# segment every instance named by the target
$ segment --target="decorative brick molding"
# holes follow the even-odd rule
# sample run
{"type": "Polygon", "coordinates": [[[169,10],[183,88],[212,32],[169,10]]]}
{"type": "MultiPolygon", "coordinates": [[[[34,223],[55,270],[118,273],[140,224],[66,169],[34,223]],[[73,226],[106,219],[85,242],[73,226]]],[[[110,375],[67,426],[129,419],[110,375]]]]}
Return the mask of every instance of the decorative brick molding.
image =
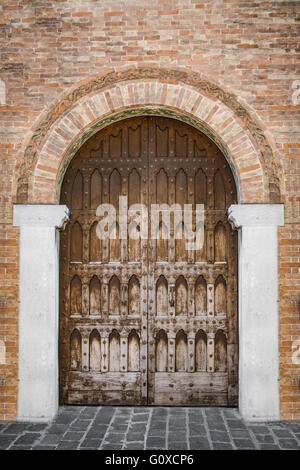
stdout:
{"type": "Polygon", "coordinates": [[[46,115],[34,131],[26,148],[16,167],[14,186],[15,200],[20,203],[58,203],[60,184],[67,165],[80,146],[94,133],[113,122],[128,117],[145,114],[164,115],[185,121],[198,128],[216,142],[228,160],[235,175],[240,192],[240,202],[248,203],[277,202],[281,201],[280,180],[280,170],[276,166],[271,147],[266,138],[263,130],[231,93],[226,92],[214,84],[202,79],[197,73],[178,70],[151,68],[139,68],[118,72],[110,72],[82,84],[62,98],[46,115]]]}

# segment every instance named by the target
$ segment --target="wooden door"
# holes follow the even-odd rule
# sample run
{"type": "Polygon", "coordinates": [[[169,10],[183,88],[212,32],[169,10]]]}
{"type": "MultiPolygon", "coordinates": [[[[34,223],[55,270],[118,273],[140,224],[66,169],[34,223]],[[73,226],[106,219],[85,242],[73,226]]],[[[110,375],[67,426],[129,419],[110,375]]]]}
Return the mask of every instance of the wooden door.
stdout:
{"type": "Polygon", "coordinates": [[[61,202],[67,204],[71,211],[70,222],[61,235],[60,318],[60,398],[62,403],[94,404],[233,405],[237,404],[237,239],[226,220],[226,208],[236,201],[235,185],[229,166],[220,151],[206,136],[182,122],[160,117],[139,117],[116,123],[93,136],[79,151],[70,164],[63,182],[61,202]],[[184,204],[204,204],[205,212],[204,247],[200,250],[186,250],[184,223],[175,225],[175,218],[171,215],[170,239],[166,239],[166,228],[161,218],[158,225],[159,239],[151,238],[151,204],[177,204],[183,208],[184,204]],[[148,239],[128,238],[128,232],[142,233],[141,221],[129,214],[124,236],[124,225],[119,220],[119,196],[128,196],[128,207],[142,202],[148,210],[148,239]],[[98,221],[96,210],[100,203],[111,203],[116,209],[117,223],[110,229],[116,238],[99,240],[96,230],[98,221]]]}

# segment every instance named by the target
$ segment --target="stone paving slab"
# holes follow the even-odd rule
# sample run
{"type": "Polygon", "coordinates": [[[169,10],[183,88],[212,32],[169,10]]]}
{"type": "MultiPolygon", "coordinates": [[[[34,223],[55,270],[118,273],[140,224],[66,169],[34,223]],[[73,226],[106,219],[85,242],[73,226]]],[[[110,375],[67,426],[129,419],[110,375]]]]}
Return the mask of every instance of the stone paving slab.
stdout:
{"type": "Polygon", "coordinates": [[[30,423],[0,423],[0,450],[85,450],[90,449],[109,450],[186,450],[300,450],[300,423],[270,422],[248,423],[243,420],[236,409],[224,408],[166,407],[106,407],[62,406],[54,421],[48,424],[30,423]]]}

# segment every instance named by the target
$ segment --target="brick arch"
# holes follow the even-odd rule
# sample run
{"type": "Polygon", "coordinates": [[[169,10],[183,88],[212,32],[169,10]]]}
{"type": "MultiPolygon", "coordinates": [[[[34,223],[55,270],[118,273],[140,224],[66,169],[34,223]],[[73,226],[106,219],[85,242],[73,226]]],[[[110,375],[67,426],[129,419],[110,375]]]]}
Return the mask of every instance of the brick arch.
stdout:
{"type": "Polygon", "coordinates": [[[16,168],[14,186],[15,200],[20,203],[58,203],[60,186],[67,165],[80,146],[92,135],[100,129],[118,120],[137,115],[163,115],[184,121],[199,129],[210,137],[220,148],[230,164],[236,179],[240,202],[248,203],[279,202],[281,198],[279,173],[272,151],[263,130],[234,96],[211,83],[200,78],[198,74],[172,70],[152,69],[131,69],[121,72],[112,72],[82,84],[66,95],[41,119],[40,123],[34,131],[24,152],[16,168]]]}

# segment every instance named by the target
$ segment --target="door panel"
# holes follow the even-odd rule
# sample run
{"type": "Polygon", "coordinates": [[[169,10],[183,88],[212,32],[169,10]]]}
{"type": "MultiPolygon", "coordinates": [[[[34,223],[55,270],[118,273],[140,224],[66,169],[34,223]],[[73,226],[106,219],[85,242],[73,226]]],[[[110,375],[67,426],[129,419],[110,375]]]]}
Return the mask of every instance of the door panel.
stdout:
{"type": "Polygon", "coordinates": [[[182,123],[162,118],[149,119],[149,148],[154,156],[164,135],[163,158],[154,158],[149,164],[150,203],[161,203],[178,204],[183,208],[183,204],[205,204],[205,228],[204,247],[199,251],[186,250],[185,229],[183,224],[171,226],[171,238],[168,242],[168,256],[162,257],[161,240],[150,241],[149,260],[149,295],[148,336],[149,340],[148,403],[156,405],[233,405],[237,403],[237,332],[236,328],[237,296],[237,257],[236,234],[232,232],[226,220],[226,208],[237,200],[231,171],[220,151],[207,137],[182,123]],[[181,233],[182,238],[174,238],[175,233],[181,233]]]}
{"type": "Polygon", "coordinates": [[[61,303],[60,326],[61,345],[60,360],[60,400],[65,403],[110,404],[144,404],[147,398],[147,245],[143,247],[142,258],[140,240],[119,239],[120,227],[118,223],[111,227],[112,239],[98,239],[96,227],[100,217],[96,217],[96,210],[100,203],[110,203],[116,208],[117,218],[119,211],[119,195],[128,196],[130,203],[147,203],[148,159],[148,127],[145,119],[134,119],[111,127],[96,135],[87,142],[75,157],[66,173],[62,190],[62,199],[71,209],[70,223],[61,236],[61,303]],[[80,352],[78,334],[80,334],[81,348],[80,352]],[[72,343],[67,339],[75,337],[72,343]],[[74,343],[74,353],[70,346],[74,343]],[[81,362],[77,359],[80,353],[81,362]]]}
{"type": "Polygon", "coordinates": [[[99,132],[84,144],[72,161],[64,178],[61,201],[70,208],[70,222],[61,235],[60,304],[60,399],[62,403],[95,404],[211,405],[235,405],[237,401],[237,239],[226,220],[226,208],[236,201],[236,191],[230,168],[218,148],[203,134],[182,122],[160,117],[141,117],[119,122],[99,132]],[[128,206],[144,203],[150,213],[151,204],[177,204],[175,213],[171,214],[170,235],[168,227],[161,214],[156,229],[160,238],[151,232],[150,214],[148,218],[148,239],[140,239],[141,220],[130,211],[125,226],[119,218],[119,196],[128,196],[128,206]],[[195,251],[186,248],[186,226],[177,217],[186,204],[191,204],[194,211],[197,204],[205,204],[204,246],[195,251]],[[114,204],[118,222],[110,229],[115,238],[99,240],[96,229],[99,219],[95,211],[100,203],[114,204]],[[136,237],[128,237],[128,232],[136,237]]]}

